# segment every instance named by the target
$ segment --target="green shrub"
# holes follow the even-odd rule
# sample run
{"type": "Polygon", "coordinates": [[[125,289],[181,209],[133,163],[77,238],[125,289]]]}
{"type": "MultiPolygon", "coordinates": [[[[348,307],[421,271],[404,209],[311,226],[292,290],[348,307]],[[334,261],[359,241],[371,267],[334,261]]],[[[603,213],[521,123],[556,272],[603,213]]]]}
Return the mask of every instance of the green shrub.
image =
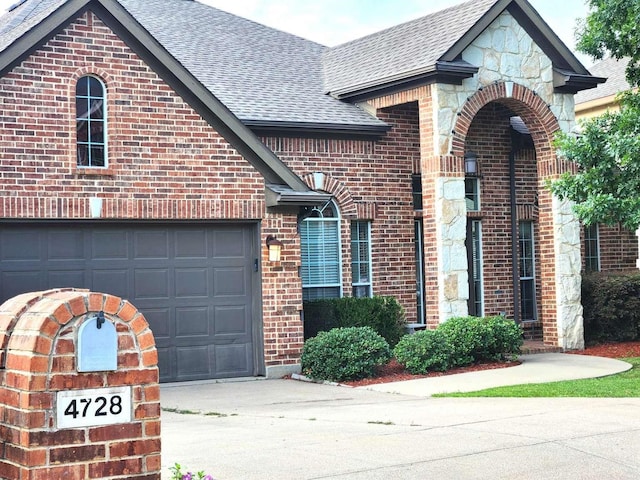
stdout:
{"type": "Polygon", "coordinates": [[[438,329],[434,330],[425,330],[417,332],[411,335],[404,336],[395,347],[393,351],[395,359],[401,364],[410,372],[416,374],[422,374],[432,371],[444,371],[452,366],[453,346],[446,335],[438,329]]]}
{"type": "Polygon", "coordinates": [[[303,373],[315,379],[336,381],[353,380],[370,377],[375,374],[375,367],[387,363],[391,356],[390,348],[387,342],[370,327],[347,327],[345,328],[335,328],[325,332],[321,332],[316,336],[305,341],[301,359],[303,373]]]}
{"type": "Polygon", "coordinates": [[[582,285],[582,301],[583,307],[585,342],[591,344],[612,341],[616,342],[627,341],[632,341],[640,338],[640,274],[605,274],[593,273],[583,276],[582,285]]]}
{"type": "Polygon", "coordinates": [[[453,352],[452,365],[461,366],[484,361],[493,361],[502,360],[511,355],[519,353],[523,341],[521,328],[513,321],[501,316],[487,317],[482,318],[470,316],[451,318],[437,328],[446,335],[453,346],[453,352]]]}
{"type": "Polygon", "coordinates": [[[471,364],[486,356],[486,349],[491,340],[490,333],[487,328],[486,324],[480,321],[479,317],[454,317],[439,325],[438,330],[442,332],[453,346],[451,362],[453,366],[462,366],[471,364]]]}
{"type": "Polygon", "coordinates": [[[391,347],[395,346],[401,337],[405,334],[404,310],[394,297],[377,296],[369,298],[359,298],[349,297],[311,301],[304,304],[304,338],[308,339],[316,336],[319,332],[341,327],[356,327],[369,326],[385,339],[391,347]]]}

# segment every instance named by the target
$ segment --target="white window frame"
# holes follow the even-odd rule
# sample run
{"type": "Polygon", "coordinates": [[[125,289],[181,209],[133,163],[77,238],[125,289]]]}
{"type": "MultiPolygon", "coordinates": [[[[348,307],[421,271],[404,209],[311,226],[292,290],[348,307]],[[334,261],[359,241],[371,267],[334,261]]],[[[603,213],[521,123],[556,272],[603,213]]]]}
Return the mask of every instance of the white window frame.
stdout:
{"type": "Polygon", "coordinates": [[[355,298],[355,291],[357,287],[368,287],[368,293],[367,297],[373,297],[372,247],[371,242],[371,222],[366,220],[356,220],[351,222],[351,250],[352,282],[352,294],[355,298]],[[366,282],[361,281],[355,282],[356,273],[355,269],[362,264],[367,264],[369,277],[366,282]],[[354,226],[360,234],[362,227],[366,228],[366,238],[363,242],[359,236],[354,240],[353,234],[354,232],[354,226]],[[366,261],[360,261],[361,245],[366,251],[366,261]],[[356,254],[358,258],[356,259],[356,254]]]}
{"type": "MultiPolygon", "coordinates": [[[[303,300],[308,301],[324,298],[339,298],[343,296],[342,263],[341,221],[340,210],[333,200],[321,207],[314,207],[311,214],[301,222],[300,230],[301,246],[301,271],[303,294],[303,300]],[[312,267],[307,263],[309,256],[306,251],[308,247],[305,244],[305,222],[311,223],[330,222],[335,223],[337,234],[337,253],[336,257],[337,261],[337,282],[321,283],[323,282],[308,283],[308,274],[307,270],[312,267]],[[332,288],[337,289],[337,296],[317,295],[307,295],[307,292],[313,292],[318,293],[323,289],[329,289],[332,288]],[[324,218],[324,213],[328,207],[332,208],[334,216],[324,218]]],[[[317,244],[317,247],[324,250],[324,245],[317,244]]]]}
{"type": "Polygon", "coordinates": [[[480,178],[476,176],[465,176],[465,201],[466,207],[468,212],[475,212],[480,211],[480,178]],[[468,182],[473,185],[473,192],[468,192],[467,189],[468,182]],[[474,196],[470,199],[469,193],[474,196]]]}

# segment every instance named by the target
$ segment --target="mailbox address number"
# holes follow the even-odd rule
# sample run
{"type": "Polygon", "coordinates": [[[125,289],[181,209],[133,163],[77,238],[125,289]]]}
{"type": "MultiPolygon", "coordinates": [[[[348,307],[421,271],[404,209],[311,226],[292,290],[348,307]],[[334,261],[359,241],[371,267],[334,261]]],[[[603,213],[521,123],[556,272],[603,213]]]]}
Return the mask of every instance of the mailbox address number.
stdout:
{"type": "Polygon", "coordinates": [[[131,386],[119,387],[96,389],[65,391],[57,392],[56,413],[58,429],[126,423],[131,421],[131,386]]]}

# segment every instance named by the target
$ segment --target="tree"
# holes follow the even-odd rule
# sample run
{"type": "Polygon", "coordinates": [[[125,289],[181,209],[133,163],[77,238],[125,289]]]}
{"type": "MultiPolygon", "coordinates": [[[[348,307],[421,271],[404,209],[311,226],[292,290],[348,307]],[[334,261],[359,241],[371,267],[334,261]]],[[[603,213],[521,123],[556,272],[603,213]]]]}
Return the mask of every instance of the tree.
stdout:
{"type": "Polygon", "coordinates": [[[566,198],[575,202],[574,209],[579,219],[585,224],[602,223],[610,225],[621,223],[627,228],[635,231],[640,225],[640,95],[628,93],[620,96],[621,108],[620,112],[609,112],[584,122],[580,136],[562,133],[556,138],[556,145],[560,155],[576,163],[580,169],[576,175],[567,173],[551,184],[551,191],[561,198],[566,198]]]}
{"type": "MultiPolygon", "coordinates": [[[[619,223],[632,230],[636,230],[640,225],[640,94],[633,92],[624,92],[618,96],[620,112],[612,112],[581,122],[579,136],[561,132],[557,137],[555,144],[560,155],[578,164],[578,174],[566,174],[550,185],[552,192],[563,199],[569,199],[575,203],[574,209],[579,219],[585,224],[602,223],[609,225],[619,223]]],[[[579,50],[601,60],[605,55],[630,59],[626,73],[628,82],[633,86],[640,86],[640,0],[588,0],[590,13],[577,29],[579,50]]]]}
{"type": "Polygon", "coordinates": [[[633,86],[638,86],[640,82],[640,0],[588,0],[587,4],[590,8],[590,12],[586,19],[580,22],[576,31],[578,37],[577,50],[590,55],[596,59],[603,59],[607,54],[617,59],[630,58],[626,73],[627,81],[633,86]]]}

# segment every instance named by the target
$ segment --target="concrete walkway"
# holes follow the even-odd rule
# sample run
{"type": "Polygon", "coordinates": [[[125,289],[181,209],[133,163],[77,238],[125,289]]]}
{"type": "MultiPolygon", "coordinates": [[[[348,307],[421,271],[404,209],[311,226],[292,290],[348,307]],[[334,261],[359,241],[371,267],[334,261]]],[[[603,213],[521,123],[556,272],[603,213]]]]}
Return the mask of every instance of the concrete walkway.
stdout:
{"type": "Polygon", "coordinates": [[[630,364],[614,359],[581,355],[554,353],[523,355],[518,358],[523,362],[520,366],[492,370],[488,370],[421,379],[359,387],[382,392],[395,393],[407,395],[428,396],[439,393],[470,392],[494,387],[523,384],[542,383],[557,381],[599,377],[623,372],[631,368],[630,364]]]}
{"type": "Polygon", "coordinates": [[[170,478],[168,468],[177,461],[193,471],[204,470],[218,480],[412,480],[425,478],[444,479],[598,479],[637,480],[640,476],[640,399],[575,398],[533,399],[491,398],[430,398],[433,391],[471,389],[502,383],[542,381],[612,374],[630,368],[623,362],[575,355],[544,354],[524,357],[523,366],[414,381],[375,387],[379,391],[286,380],[246,379],[242,381],[177,383],[161,385],[163,479],[170,478]]]}

